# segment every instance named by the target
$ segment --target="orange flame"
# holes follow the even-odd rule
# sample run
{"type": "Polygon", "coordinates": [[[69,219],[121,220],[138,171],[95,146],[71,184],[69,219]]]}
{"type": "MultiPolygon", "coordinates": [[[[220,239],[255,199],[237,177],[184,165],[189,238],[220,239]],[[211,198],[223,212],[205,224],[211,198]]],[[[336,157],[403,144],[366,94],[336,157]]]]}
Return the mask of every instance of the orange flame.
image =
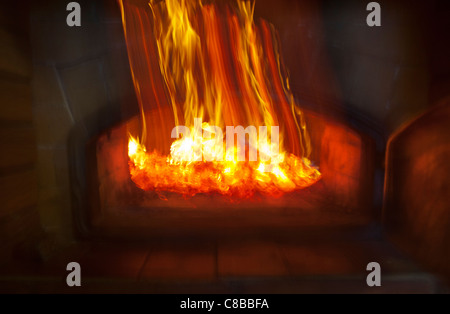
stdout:
{"type": "Polygon", "coordinates": [[[190,196],[200,193],[216,192],[227,196],[250,197],[256,192],[272,195],[276,195],[309,186],[320,179],[320,171],[309,162],[310,145],[303,116],[290,91],[288,81],[283,75],[281,59],[277,49],[275,32],[271,26],[262,20],[257,26],[254,21],[254,3],[247,1],[237,1],[226,4],[204,4],[199,0],[169,0],[148,2],[149,10],[139,9],[119,0],[132,73],[142,117],[142,130],[141,141],[130,135],[128,156],[131,178],[143,190],[168,191],[190,196]],[[147,89],[151,89],[160,112],[163,105],[162,99],[166,99],[172,111],[175,125],[185,124],[191,132],[189,136],[183,136],[170,143],[170,153],[167,157],[154,148],[150,153],[145,146],[146,138],[151,132],[146,125],[144,106],[152,101],[144,89],[149,81],[147,89]],[[223,153],[223,141],[219,137],[205,138],[205,134],[213,133],[211,125],[224,129],[224,126],[267,126],[267,138],[272,137],[271,127],[280,126],[278,154],[273,154],[275,147],[264,139],[258,142],[258,159],[253,161],[238,161],[236,156],[241,148],[237,146],[223,153]],[[149,78],[154,72],[151,56],[156,57],[162,80],[160,86],[155,78],[149,78]],[[199,130],[194,128],[194,118],[201,118],[204,122],[199,130]],[[270,162],[262,158],[266,154],[271,156],[270,162]],[[183,157],[195,155],[197,161],[183,157]],[[152,34],[154,38],[149,40],[145,34],[152,34]],[[152,27],[152,32],[147,31],[145,27],[152,27]],[[143,47],[138,52],[136,46],[143,47]],[[147,66],[147,74],[142,74],[147,66]]]}

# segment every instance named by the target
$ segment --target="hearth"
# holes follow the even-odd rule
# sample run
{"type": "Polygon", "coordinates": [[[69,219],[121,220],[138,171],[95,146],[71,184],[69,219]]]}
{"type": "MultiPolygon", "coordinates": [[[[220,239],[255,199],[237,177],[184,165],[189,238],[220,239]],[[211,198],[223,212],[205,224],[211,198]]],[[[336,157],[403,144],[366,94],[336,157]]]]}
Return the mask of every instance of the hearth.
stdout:
{"type": "Polygon", "coordinates": [[[1,17],[0,40],[5,41],[0,58],[1,143],[5,152],[0,162],[1,208],[0,231],[3,236],[0,278],[0,292],[175,292],[218,293],[389,292],[448,292],[450,231],[449,184],[448,176],[450,99],[449,42],[446,38],[450,9],[442,0],[412,7],[402,0],[381,4],[381,26],[368,26],[366,5],[350,1],[194,1],[101,0],[80,2],[81,26],[67,26],[67,3],[52,1],[18,7],[11,3],[3,5],[1,17]],[[65,283],[68,262],[78,262],[82,269],[82,287],[68,287],[65,283]],[[382,273],[382,287],[369,287],[366,282],[368,263],[379,262],[382,273]]]}

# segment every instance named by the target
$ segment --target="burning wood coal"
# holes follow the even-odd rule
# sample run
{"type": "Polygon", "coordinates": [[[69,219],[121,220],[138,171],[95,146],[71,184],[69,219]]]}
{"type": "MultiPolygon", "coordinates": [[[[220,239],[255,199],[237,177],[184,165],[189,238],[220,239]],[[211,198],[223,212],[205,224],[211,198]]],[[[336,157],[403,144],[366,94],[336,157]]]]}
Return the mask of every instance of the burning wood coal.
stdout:
{"type": "Polygon", "coordinates": [[[130,134],[128,155],[131,179],[139,188],[146,190],[174,192],[189,196],[201,193],[215,193],[240,198],[247,198],[257,193],[275,196],[312,185],[320,179],[320,173],[308,158],[311,150],[305,122],[302,113],[289,88],[289,80],[285,74],[277,43],[276,33],[271,25],[264,20],[254,21],[254,3],[249,1],[206,3],[196,0],[180,0],[150,1],[147,7],[138,7],[121,0],[120,4],[132,75],[142,117],[142,134],[130,134]],[[173,114],[174,127],[168,130],[159,130],[146,123],[145,112],[155,102],[156,111],[169,106],[173,114]],[[147,136],[159,137],[161,132],[170,132],[172,141],[165,143],[170,149],[170,154],[166,155],[154,148],[145,146],[147,136]]]}

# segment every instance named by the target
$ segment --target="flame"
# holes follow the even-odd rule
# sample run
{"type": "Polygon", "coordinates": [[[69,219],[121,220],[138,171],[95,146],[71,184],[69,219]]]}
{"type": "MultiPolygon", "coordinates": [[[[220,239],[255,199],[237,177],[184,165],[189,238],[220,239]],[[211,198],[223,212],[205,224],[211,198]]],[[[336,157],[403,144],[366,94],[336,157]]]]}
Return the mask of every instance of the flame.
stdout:
{"type": "Polygon", "coordinates": [[[179,0],[149,1],[147,10],[137,9],[119,0],[133,78],[142,118],[142,131],[141,140],[130,135],[128,147],[129,165],[131,178],[142,190],[167,191],[191,196],[200,193],[215,193],[246,198],[258,193],[276,195],[309,186],[320,179],[320,172],[309,161],[310,144],[302,112],[295,102],[285,75],[277,46],[275,30],[263,19],[257,24],[254,20],[254,2],[244,1],[205,4],[198,0],[179,0]],[[170,153],[167,157],[157,150],[147,151],[145,143],[150,130],[146,125],[144,106],[151,102],[144,85],[149,81],[160,112],[163,98],[171,108],[175,125],[184,124],[189,132],[170,143],[170,153]],[[248,126],[267,126],[267,133],[256,137],[257,148],[250,140],[243,145],[224,148],[224,142],[216,130],[239,125],[248,126]],[[162,91],[157,89],[158,82],[152,75],[151,57],[156,57],[163,87],[162,91]],[[241,162],[239,155],[250,156],[253,147],[258,158],[241,162]],[[144,48],[139,51],[130,43],[135,40],[144,48]],[[278,137],[273,132],[273,126],[281,129],[278,137]],[[152,40],[141,34],[153,34],[152,40]],[[199,126],[195,124],[196,119],[203,121],[199,126]],[[278,139],[278,146],[271,142],[278,139]],[[153,28],[150,33],[145,27],[153,28]]]}

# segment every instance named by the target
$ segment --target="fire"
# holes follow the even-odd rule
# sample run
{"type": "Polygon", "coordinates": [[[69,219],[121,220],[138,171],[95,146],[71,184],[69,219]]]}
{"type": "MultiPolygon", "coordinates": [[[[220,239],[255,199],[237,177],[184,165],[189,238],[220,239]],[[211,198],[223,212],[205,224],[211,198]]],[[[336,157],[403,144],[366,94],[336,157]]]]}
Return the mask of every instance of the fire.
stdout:
{"type": "Polygon", "coordinates": [[[119,0],[132,73],[142,117],[142,131],[141,138],[130,136],[128,146],[129,166],[131,178],[138,187],[144,190],[165,191],[191,196],[200,193],[217,193],[233,197],[248,198],[256,193],[276,195],[310,186],[320,179],[320,172],[313,166],[308,158],[310,151],[309,139],[302,113],[289,89],[289,81],[285,75],[276,42],[276,33],[268,23],[262,20],[257,24],[254,20],[254,3],[248,1],[222,2],[205,4],[198,0],[181,0],[149,1],[147,10],[135,7],[119,0]],[[144,111],[152,101],[149,95],[153,95],[159,112],[166,102],[170,106],[176,127],[184,124],[187,131],[182,136],[176,131],[174,141],[166,143],[170,149],[170,154],[165,155],[155,149],[148,151],[145,144],[147,136],[158,136],[158,130],[148,129],[144,111]],[[238,134],[238,142],[229,146],[229,140],[235,138],[229,126],[242,126],[267,131],[256,135],[247,131],[248,140],[238,134]],[[158,64],[163,89],[158,89],[158,81],[151,64],[158,64]],[[225,127],[227,139],[226,146],[222,136],[225,127]],[[137,43],[144,48],[138,51],[132,43],[137,43]],[[205,123],[195,124],[199,119],[205,123]],[[157,63],[152,63],[152,58],[157,59],[157,63]]]}

